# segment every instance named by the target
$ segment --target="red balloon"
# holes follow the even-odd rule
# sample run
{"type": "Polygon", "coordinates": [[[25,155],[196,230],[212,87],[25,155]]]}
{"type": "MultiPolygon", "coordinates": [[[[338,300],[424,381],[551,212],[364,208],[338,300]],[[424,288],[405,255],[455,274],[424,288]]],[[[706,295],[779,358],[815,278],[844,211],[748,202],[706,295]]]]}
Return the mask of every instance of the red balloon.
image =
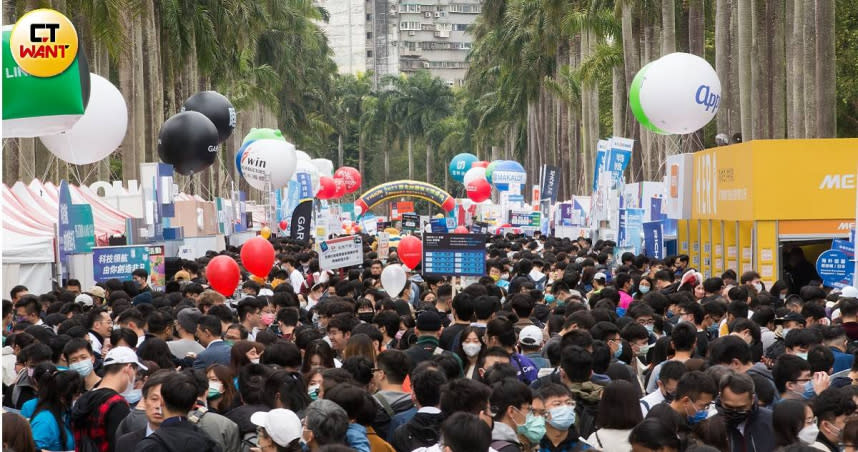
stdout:
{"type": "Polygon", "coordinates": [[[358,170],[352,167],[347,167],[342,167],[336,170],[333,177],[342,179],[345,184],[345,193],[348,194],[352,193],[360,189],[362,181],[361,175],[358,170]]]}
{"type": "Polygon", "coordinates": [[[319,199],[323,200],[332,199],[336,193],[336,184],[335,180],[331,177],[325,176],[321,176],[319,180],[319,184],[320,188],[316,196],[319,199]]]}
{"type": "Polygon", "coordinates": [[[414,236],[407,236],[402,237],[397,248],[399,259],[410,269],[414,269],[422,261],[423,250],[422,241],[414,236]]]}
{"type": "Polygon", "coordinates": [[[479,162],[474,162],[471,166],[472,168],[477,167],[488,168],[486,167],[490,164],[489,163],[488,161],[477,161],[479,162]]]}
{"type": "Polygon", "coordinates": [[[273,266],[275,258],[275,251],[271,243],[267,240],[261,237],[254,237],[246,242],[242,247],[240,254],[242,263],[247,270],[252,274],[262,278],[266,278],[273,266]]]}
{"type": "Polygon", "coordinates": [[[345,183],[343,179],[337,178],[335,176],[334,180],[336,189],[335,193],[333,197],[335,199],[342,197],[346,192],[345,183]]]}
{"type": "Polygon", "coordinates": [[[491,195],[491,183],[490,185],[486,179],[476,179],[469,182],[466,186],[467,197],[473,201],[479,203],[489,199],[491,195]]]}
{"type": "Polygon", "coordinates": [[[466,234],[470,232],[465,226],[459,226],[454,229],[453,233],[458,234],[466,234]]]}
{"type": "Polygon", "coordinates": [[[279,223],[280,229],[281,231],[285,231],[287,229],[288,225],[287,221],[285,220],[281,220],[279,223]]]}
{"type": "Polygon", "coordinates": [[[240,281],[240,270],[238,265],[235,260],[225,255],[220,255],[213,258],[206,267],[206,277],[211,288],[225,296],[232,296],[240,281]]]}

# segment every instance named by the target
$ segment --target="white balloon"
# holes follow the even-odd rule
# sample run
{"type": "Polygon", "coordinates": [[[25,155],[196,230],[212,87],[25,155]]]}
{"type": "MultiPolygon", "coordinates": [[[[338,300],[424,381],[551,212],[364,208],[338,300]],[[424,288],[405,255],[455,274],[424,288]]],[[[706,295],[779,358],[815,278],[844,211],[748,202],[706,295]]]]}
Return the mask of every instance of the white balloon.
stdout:
{"type": "Polygon", "coordinates": [[[295,171],[297,164],[294,145],[284,141],[269,139],[262,139],[253,142],[246,148],[242,156],[241,163],[242,174],[249,184],[258,190],[277,189],[285,187],[295,171]],[[267,186],[268,181],[271,185],[267,186]]]}
{"type": "Polygon", "coordinates": [[[467,185],[470,181],[478,179],[486,179],[486,168],[482,167],[473,167],[467,171],[464,176],[463,181],[464,185],[467,185]]]}
{"type": "Polygon", "coordinates": [[[401,292],[405,286],[407,279],[404,269],[399,265],[390,265],[385,267],[381,275],[381,282],[382,286],[392,299],[397,297],[401,292]]]}
{"type": "Polygon", "coordinates": [[[639,97],[642,109],[653,125],[666,132],[677,134],[687,134],[697,131],[713,119],[718,110],[721,97],[721,85],[716,72],[704,58],[691,54],[678,52],[664,56],[653,63],[646,73],[640,89],[639,97]]]}
{"type": "Polygon", "coordinates": [[[316,167],[320,176],[333,177],[334,170],[334,166],[332,161],[328,159],[317,158],[312,160],[312,164],[316,167]]]}
{"type": "Polygon", "coordinates": [[[309,163],[312,160],[310,156],[305,152],[300,150],[296,150],[296,157],[299,162],[305,161],[309,163]]]}
{"type": "Polygon", "coordinates": [[[79,165],[94,163],[105,158],[118,148],[124,138],[127,129],[128,115],[126,103],[120,91],[108,80],[94,73],[90,77],[90,98],[84,114],[71,128],[59,134],[39,137],[47,149],[64,161],[79,165]]]}
{"type": "Polygon", "coordinates": [[[295,173],[292,177],[293,180],[297,180],[297,174],[302,173],[306,173],[310,175],[312,186],[313,195],[315,196],[319,189],[320,181],[320,177],[318,171],[314,165],[308,160],[304,161],[298,160],[296,168],[295,173]]]}

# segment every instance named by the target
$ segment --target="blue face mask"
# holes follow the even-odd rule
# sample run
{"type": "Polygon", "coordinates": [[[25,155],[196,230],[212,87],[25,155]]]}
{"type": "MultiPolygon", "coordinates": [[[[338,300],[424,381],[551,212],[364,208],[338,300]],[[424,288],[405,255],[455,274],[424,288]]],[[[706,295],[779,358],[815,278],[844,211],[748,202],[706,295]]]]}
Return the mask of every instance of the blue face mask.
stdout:
{"type": "Polygon", "coordinates": [[[614,358],[619,359],[622,354],[623,350],[623,344],[621,341],[618,348],[614,353],[614,358]]]}
{"type": "Polygon", "coordinates": [[[638,290],[641,294],[647,294],[650,290],[650,286],[640,286],[639,285],[638,290]]]}
{"type": "Polygon", "coordinates": [[[804,360],[807,361],[808,357],[808,353],[806,352],[803,352],[799,353],[795,353],[795,355],[804,360]]]}
{"type": "Polygon", "coordinates": [[[556,407],[549,410],[550,417],[549,424],[553,427],[559,430],[568,430],[571,425],[574,424],[576,418],[574,408],[568,405],[564,405],[562,406],[556,407]]]}
{"type": "Polygon", "coordinates": [[[716,323],[714,323],[708,327],[707,326],[707,331],[711,337],[712,334],[713,335],[717,335],[719,330],[719,325],[716,323]]]}
{"type": "Polygon", "coordinates": [[[708,415],[708,409],[704,409],[699,411],[696,411],[694,415],[687,417],[687,420],[690,425],[694,425],[706,419],[708,415]]]}
{"type": "Polygon", "coordinates": [[[517,433],[518,433],[524,436],[533,444],[538,444],[542,439],[546,433],[545,418],[540,416],[536,416],[532,413],[527,413],[525,424],[517,426],[517,433]]]}
{"type": "Polygon", "coordinates": [[[673,312],[673,311],[668,310],[666,315],[668,319],[672,319],[675,315],[673,312]]]}
{"type": "Polygon", "coordinates": [[[555,297],[552,295],[548,294],[544,296],[544,299],[547,304],[553,303],[555,301],[555,297]]]}
{"type": "Polygon", "coordinates": [[[645,325],[645,327],[648,332],[648,333],[653,334],[654,330],[654,324],[649,324],[645,325]]]}
{"type": "Polygon", "coordinates": [[[804,391],[802,395],[805,400],[809,400],[813,398],[815,394],[813,386],[812,381],[808,381],[804,386],[804,391]]]}

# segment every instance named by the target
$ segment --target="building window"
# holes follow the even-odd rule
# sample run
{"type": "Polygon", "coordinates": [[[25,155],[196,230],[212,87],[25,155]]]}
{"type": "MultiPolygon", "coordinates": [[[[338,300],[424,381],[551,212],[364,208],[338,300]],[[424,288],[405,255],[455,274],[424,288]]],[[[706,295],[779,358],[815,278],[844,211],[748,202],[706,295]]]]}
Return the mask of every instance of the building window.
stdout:
{"type": "Polygon", "coordinates": [[[415,22],[403,21],[401,22],[400,23],[400,30],[421,30],[421,26],[420,22],[415,22]]]}
{"type": "Polygon", "coordinates": [[[372,20],[372,15],[370,14],[366,14],[366,21],[368,21],[368,22],[372,20]]]}
{"type": "Polygon", "coordinates": [[[373,52],[372,50],[368,50],[366,51],[366,55],[368,58],[372,58],[373,54],[373,52]]]}
{"type": "Polygon", "coordinates": [[[479,14],[481,11],[481,5],[477,4],[450,4],[449,7],[449,11],[453,13],[474,14],[479,14]]]}
{"type": "Polygon", "coordinates": [[[467,30],[468,24],[452,24],[452,31],[465,31],[467,30]]]}
{"type": "Polygon", "coordinates": [[[372,32],[367,32],[366,35],[366,39],[372,39],[372,32]]]}
{"type": "Polygon", "coordinates": [[[402,13],[420,13],[421,11],[421,6],[418,4],[400,4],[399,7],[399,11],[402,13]]]}

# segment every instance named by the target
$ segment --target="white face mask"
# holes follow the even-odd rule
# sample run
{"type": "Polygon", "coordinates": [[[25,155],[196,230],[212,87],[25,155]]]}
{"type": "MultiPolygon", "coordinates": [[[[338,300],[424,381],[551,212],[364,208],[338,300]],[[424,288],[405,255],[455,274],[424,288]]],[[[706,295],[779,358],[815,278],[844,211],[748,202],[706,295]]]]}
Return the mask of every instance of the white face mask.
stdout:
{"type": "Polygon", "coordinates": [[[819,430],[816,424],[812,424],[806,426],[799,431],[797,436],[801,442],[806,445],[810,445],[816,442],[819,432],[819,430]]]}
{"type": "Polygon", "coordinates": [[[253,364],[259,364],[260,360],[259,358],[254,358],[256,359],[250,359],[250,362],[253,364]]]}
{"type": "Polygon", "coordinates": [[[464,343],[462,345],[464,353],[469,357],[473,358],[479,354],[482,348],[482,344],[476,343],[464,343]]]}
{"type": "Polygon", "coordinates": [[[756,283],[753,285],[754,289],[758,292],[757,293],[763,292],[762,291],[763,288],[761,283],[756,283]]]}

